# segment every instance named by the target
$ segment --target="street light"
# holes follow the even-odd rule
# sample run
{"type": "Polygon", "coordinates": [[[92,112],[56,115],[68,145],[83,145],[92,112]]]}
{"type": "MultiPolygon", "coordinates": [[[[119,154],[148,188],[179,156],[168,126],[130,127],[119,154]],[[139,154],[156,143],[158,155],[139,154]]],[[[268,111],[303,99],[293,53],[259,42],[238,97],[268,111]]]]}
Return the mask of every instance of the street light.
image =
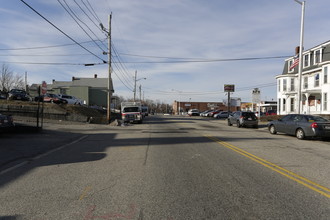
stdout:
{"type": "Polygon", "coordinates": [[[172,91],[175,91],[179,93],[178,107],[178,115],[180,115],[180,101],[181,97],[180,93],[182,93],[182,91],[172,89],[172,91]]]}
{"type": "Polygon", "coordinates": [[[135,71],[134,86],[134,103],[136,100],[136,82],[143,79],[146,80],[145,76],[144,78],[137,79],[137,71],[135,71]]]}
{"type": "Polygon", "coordinates": [[[297,113],[300,114],[301,112],[301,96],[302,96],[301,92],[302,74],[302,69],[303,56],[302,58],[303,50],[304,31],[304,23],[305,5],[305,1],[303,1],[293,0],[302,6],[301,23],[300,37],[299,56],[299,61],[298,80],[298,106],[297,113]]]}

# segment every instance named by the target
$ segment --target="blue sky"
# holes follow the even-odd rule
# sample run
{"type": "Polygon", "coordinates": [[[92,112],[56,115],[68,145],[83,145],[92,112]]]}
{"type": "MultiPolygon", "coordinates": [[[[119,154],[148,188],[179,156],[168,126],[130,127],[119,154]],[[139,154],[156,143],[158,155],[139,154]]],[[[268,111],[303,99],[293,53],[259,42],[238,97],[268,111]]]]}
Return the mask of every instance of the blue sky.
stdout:
{"type": "MultiPolygon", "coordinates": [[[[51,83],[52,79],[60,81],[69,81],[73,77],[93,77],[95,73],[100,77],[107,77],[108,65],[98,65],[87,67],[80,64],[95,63],[102,63],[102,59],[107,61],[107,56],[102,54],[102,50],[106,51],[107,43],[106,36],[97,26],[99,19],[107,29],[108,23],[108,16],[112,11],[112,44],[115,49],[113,56],[113,80],[116,94],[128,98],[133,98],[134,74],[137,70],[137,88],[141,84],[144,98],[170,103],[174,100],[189,101],[204,101],[209,102],[222,101],[226,96],[223,90],[224,84],[235,84],[236,91],[231,96],[239,97],[244,101],[251,101],[253,88],[260,87],[262,100],[276,99],[276,83],[275,76],[282,73],[285,58],[248,60],[222,61],[226,59],[258,58],[285,56],[294,56],[294,48],[299,45],[301,6],[293,0],[278,0],[274,1],[256,0],[238,0],[234,1],[224,0],[169,0],[165,1],[155,0],[39,0],[24,0],[32,7],[68,35],[95,55],[88,52],[76,44],[71,45],[73,42],[36,14],[19,0],[6,1],[2,0],[0,8],[1,25],[0,62],[8,64],[13,71],[22,75],[27,71],[29,84],[45,81],[51,83]],[[80,28],[60,4],[60,2],[66,7],[65,2],[81,21],[80,25],[87,31],[91,38],[80,28]],[[95,11],[95,17],[90,13],[83,3],[95,11]],[[79,6],[84,9],[91,19],[86,16],[79,6]],[[98,47],[94,42],[86,43],[92,39],[97,41],[98,47]]],[[[330,14],[328,10],[330,4],[328,0],[306,1],[304,46],[307,49],[330,40],[330,14]]]]}

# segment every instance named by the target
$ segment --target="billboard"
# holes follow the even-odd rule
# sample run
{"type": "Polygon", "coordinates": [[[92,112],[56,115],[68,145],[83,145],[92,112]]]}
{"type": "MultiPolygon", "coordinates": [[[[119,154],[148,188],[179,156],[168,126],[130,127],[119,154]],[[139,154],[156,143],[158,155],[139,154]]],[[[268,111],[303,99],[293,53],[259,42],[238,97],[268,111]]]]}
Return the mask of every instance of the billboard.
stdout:
{"type": "Polygon", "coordinates": [[[234,92],[235,88],[235,85],[233,84],[225,84],[224,87],[224,92],[234,92]]]}

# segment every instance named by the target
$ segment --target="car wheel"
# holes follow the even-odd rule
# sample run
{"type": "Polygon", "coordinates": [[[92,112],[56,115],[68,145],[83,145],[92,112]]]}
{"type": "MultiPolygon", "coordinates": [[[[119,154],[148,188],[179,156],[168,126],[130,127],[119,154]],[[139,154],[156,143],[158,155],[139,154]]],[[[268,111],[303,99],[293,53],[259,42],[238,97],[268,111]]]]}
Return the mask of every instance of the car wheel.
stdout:
{"type": "Polygon", "coordinates": [[[305,134],[303,130],[304,129],[298,128],[296,131],[296,136],[299,140],[303,140],[305,138],[305,134]]]}
{"type": "Polygon", "coordinates": [[[227,122],[228,126],[232,126],[231,122],[229,121],[231,120],[227,120],[227,122]]]}
{"type": "Polygon", "coordinates": [[[239,122],[238,120],[236,124],[239,129],[241,126],[242,126],[240,122],[240,120],[239,122]]]}
{"type": "Polygon", "coordinates": [[[271,125],[269,128],[269,132],[272,134],[276,134],[277,133],[276,129],[274,125],[271,125]]]}

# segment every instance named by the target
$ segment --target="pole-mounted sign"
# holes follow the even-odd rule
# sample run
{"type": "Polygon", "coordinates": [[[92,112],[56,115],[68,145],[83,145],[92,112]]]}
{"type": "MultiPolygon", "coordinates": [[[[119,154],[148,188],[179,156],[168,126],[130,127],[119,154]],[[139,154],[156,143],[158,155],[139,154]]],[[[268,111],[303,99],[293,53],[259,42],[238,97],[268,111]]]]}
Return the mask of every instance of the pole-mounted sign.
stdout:
{"type": "Polygon", "coordinates": [[[47,93],[47,84],[44,80],[42,83],[41,90],[41,92],[43,95],[47,93]]]}

